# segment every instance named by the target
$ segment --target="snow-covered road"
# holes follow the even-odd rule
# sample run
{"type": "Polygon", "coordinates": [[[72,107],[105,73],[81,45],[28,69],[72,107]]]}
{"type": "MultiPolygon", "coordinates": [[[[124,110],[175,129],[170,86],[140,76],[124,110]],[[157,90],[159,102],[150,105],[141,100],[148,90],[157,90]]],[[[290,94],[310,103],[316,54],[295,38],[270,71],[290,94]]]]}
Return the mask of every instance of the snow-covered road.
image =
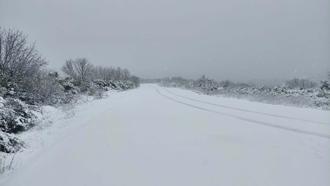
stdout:
{"type": "Polygon", "coordinates": [[[81,123],[64,138],[51,147],[46,149],[22,168],[13,172],[3,184],[7,186],[221,186],[330,186],[330,112],[311,109],[290,107],[258,103],[235,99],[202,95],[190,91],[172,88],[165,88],[150,84],[146,84],[137,89],[115,94],[95,104],[83,112],[77,114],[73,117],[84,118],[81,123]]]}

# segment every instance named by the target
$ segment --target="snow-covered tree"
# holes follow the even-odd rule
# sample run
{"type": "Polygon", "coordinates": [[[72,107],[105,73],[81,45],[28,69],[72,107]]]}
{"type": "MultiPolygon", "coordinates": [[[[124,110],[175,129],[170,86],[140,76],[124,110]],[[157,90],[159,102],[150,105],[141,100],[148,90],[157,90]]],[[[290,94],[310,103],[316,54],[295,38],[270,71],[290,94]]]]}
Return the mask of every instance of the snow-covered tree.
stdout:
{"type": "Polygon", "coordinates": [[[27,37],[21,32],[16,30],[4,29],[0,28],[0,85],[4,87],[8,86],[9,83],[13,83],[20,87],[25,87],[26,83],[31,82],[31,79],[38,75],[40,71],[42,66],[46,64],[45,60],[43,59],[36,49],[34,45],[30,45],[27,41],[27,37]]]}
{"type": "Polygon", "coordinates": [[[92,75],[92,71],[93,67],[88,61],[86,58],[78,58],[73,60],[71,59],[67,60],[65,64],[62,68],[63,72],[64,72],[69,76],[74,79],[79,86],[91,80],[92,75]]]}

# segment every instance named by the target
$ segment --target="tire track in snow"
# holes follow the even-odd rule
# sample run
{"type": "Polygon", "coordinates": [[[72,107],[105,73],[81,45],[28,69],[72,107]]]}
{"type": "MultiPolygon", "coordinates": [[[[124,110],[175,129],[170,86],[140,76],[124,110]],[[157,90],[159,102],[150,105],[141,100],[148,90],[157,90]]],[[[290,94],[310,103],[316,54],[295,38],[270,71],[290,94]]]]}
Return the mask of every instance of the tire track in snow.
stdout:
{"type": "Polygon", "coordinates": [[[299,129],[282,126],[266,122],[256,120],[248,118],[222,112],[206,108],[183,102],[168,96],[160,92],[158,88],[155,88],[157,93],[161,96],[167,99],[180,104],[200,110],[217,114],[222,115],[240,120],[249,122],[250,123],[261,125],[278,129],[293,132],[308,135],[316,137],[324,138],[330,140],[330,135],[313,132],[299,129]]]}
{"type": "Polygon", "coordinates": [[[246,109],[239,108],[221,104],[213,103],[192,98],[174,93],[171,91],[165,88],[164,89],[164,90],[171,94],[175,96],[200,103],[201,103],[214,106],[232,110],[235,110],[244,112],[256,114],[268,116],[278,118],[293,120],[308,123],[313,124],[317,124],[330,126],[330,123],[323,122],[311,120],[304,119],[293,117],[281,115],[268,113],[264,112],[254,111],[246,109]]]}

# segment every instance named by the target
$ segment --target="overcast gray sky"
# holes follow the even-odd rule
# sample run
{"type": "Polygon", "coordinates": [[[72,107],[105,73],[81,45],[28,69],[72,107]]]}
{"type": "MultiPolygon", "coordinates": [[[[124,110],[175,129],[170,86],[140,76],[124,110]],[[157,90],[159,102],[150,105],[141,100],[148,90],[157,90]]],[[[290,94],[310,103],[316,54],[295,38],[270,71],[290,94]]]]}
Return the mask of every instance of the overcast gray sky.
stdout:
{"type": "Polygon", "coordinates": [[[37,48],[48,61],[51,68],[58,69],[67,58],[86,57],[94,64],[125,67],[140,77],[159,77],[177,75],[193,78],[197,78],[203,74],[216,79],[246,80],[257,79],[278,79],[296,77],[323,78],[326,71],[330,69],[330,0],[324,0],[46,0],[0,0],[0,26],[19,29],[29,35],[30,41],[36,41],[37,48]]]}

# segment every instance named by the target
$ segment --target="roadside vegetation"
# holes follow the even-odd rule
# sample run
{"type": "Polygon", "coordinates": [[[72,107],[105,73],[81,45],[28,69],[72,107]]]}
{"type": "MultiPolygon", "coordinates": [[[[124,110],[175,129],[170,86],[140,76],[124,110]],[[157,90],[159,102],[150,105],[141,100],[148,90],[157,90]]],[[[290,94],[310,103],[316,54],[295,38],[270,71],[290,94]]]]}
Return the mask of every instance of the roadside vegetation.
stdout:
{"type": "Polygon", "coordinates": [[[175,77],[155,80],[152,82],[157,82],[163,86],[172,87],[178,87],[197,91],[204,94],[213,95],[221,95],[231,97],[241,98],[273,104],[278,104],[318,108],[328,110],[330,110],[330,73],[329,71],[328,78],[320,82],[316,82],[306,79],[300,79],[296,78],[287,81],[280,85],[276,86],[257,85],[253,84],[232,82],[233,81],[217,81],[203,76],[196,80],[187,79],[180,77],[175,77]]]}
{"type": "Polygon", "coordinates": [[[50,105],[56,107],[66,104],[71,104],[79,100],[81,95],[92,96],[96,98],[102,98],[106,91],[115,90],[120,91],[135,88],[139,86],[139,78],[130,74],[129,70],[120,68],[95,66],[85,58],[70,59],[65,62],[62,68],[62,72],[51,71],[47,69],[47,62],[37,50],[34,45],[29,43],[26,36],[20,31],[8,29],[0,28],[0,152],[5,153],[14,153],[20,150],[24,146],[24,142],[17,137],[17,134],[28,130],[36,125],[42,116],[41,108],[45,105],[50,105]]]}

